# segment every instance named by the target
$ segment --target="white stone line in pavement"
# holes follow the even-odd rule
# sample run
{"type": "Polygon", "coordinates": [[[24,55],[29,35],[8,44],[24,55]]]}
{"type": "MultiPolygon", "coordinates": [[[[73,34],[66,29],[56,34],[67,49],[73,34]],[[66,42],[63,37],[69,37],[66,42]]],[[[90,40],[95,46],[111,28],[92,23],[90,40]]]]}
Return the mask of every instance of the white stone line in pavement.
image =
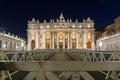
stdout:
{"type": "Polygon", "coordinates": [[[36,72],[31,72],[22,80],[33,80],[36,76],[36,72]]]}

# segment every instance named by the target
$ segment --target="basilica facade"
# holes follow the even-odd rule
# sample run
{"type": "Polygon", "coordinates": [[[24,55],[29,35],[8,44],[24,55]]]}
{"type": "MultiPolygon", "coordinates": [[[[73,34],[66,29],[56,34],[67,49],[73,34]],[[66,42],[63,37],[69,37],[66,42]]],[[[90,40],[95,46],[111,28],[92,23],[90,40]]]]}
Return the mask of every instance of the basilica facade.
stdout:
{"type": "Polygon", "coordinates": [[[39,20],[35,20],[33,17],[32,21],[28,21],[27,38],[27,44],[28,42],[27,48],[28,50],[43,49],[93,49],[93,50],[95,49],[94,42],[94,30],[95,32],[94,25],[94,21],[92,20],[88,17],[87,20],[83,19],[83,22],[78,22],[78,20],[74,21],[74,22],[70,19],[65,20],[63,14],[61,13],[60,17],[57,19],[56,20],[52,19],[48,23],[45,19],[43,22],[39,22],[39,20]]]}

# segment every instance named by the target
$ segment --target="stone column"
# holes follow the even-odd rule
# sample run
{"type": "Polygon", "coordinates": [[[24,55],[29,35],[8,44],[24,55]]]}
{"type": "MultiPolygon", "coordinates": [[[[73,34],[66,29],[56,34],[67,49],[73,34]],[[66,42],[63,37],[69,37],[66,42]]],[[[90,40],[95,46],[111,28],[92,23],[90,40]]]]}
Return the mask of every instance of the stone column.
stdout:
{"type": "Polygon", "coordinates": [[[56,46],[58,50],[59,48],[59,47],[58,44],[59,46],[58,41],[58,32],[56,35],[56,46]]]}
{"type": "Polygon", "coordinates": [[[53,43],[52,41],[53,45],[52,44],[53,48],[54,50],[54,32],[53,35],[53,41],[52,39],[53,43]]]}
{"type": "Polygon", "coordinates": [[[70,48],[69,43],[69,32],[67,38],[68,38],[67,43],[68,41],[67,45],[67,49],[69,49],[70,48]]]}
{"type": "Polygon", "coordinates": [[[78,49],[78,33],[76,33],[76,49],[78,49]]]}
{"type": "Polygon", "coordinates": [[[118,44],[118,51],[120,51],[120,45],[119,47],[120,43],[120,42],[119,40],[117,46],[118,44]]]}
{"type": "MultiPolygon", "coordinates": [[[[11,50],[14,50],[14,43],[12,41],[11,46],[11,50]]],[[[21,43],[20,46],[21,48],[21,43]]]]}
{"type": "Polygon", "coordinates": [[[7,50],[8,46],[8,42],[6,41],[4,41],[5,46],[5,50],[7,50]]]}
{"type": "Polygon", "coordinates": [[[10,42],[8,40],[7,42],[8,42],[6,51],[7,50],[11,49],[10,48],[10,42]]]}
{"type": "Polygon", "coordinates": [[[35,38],[36,40],[35,41],[36,49],[38,49],[38,32],[36,32],[36,37],[35,38]]]}
{"type": "MultiPolygon", "coordinates": [[[[27,46],[27,50],[31,50],[31,35],[29,31],[27,33],[27,41],[28,39],[27,43],[28,42],[27,46]]],[[[7,46],[7,45],[6,44],[6,46],[7,46]]]]}
{"type": "Polygon", "coordinates": [[[46,49],[46,41],[45,32],[43,35],[43,49],[46,49]]]}
{"type": "Polygon", "coordinates": [[[50,49],[52,49],[52,42],[51,44],[52,40],[52,34],[50,32],[50,49]]]}
{"type": "Polygon", "coordinates": [[[52,31],[51,33],[51,50],[52,48],[52,31]]]}
{"type": "MultiPolygon", "coordinates": [[[[64,35],[63,42],[63,49],[65,49],[65,37],[64,35]]],[[[65,36],[65,33],[64,34],[65,36]]]]}
{"type": "Polygon", "coordinates": [[[1,49],[2,50],[4,50],[4,46],[3,48],[4,43],[2,39],[1,41],[1,45],[0,43],[1,49]]]}
{"type": "Polygon", "coordinates": [[[95,38],[94,33],[90,33],[92,34],[92,44],[91,45],[93,50],[95,50],[95,45],[94,40],[95,42],[94,38],[94,36],[95,38]]]}
{"type": "Polygon", "coordinates": [[[72,49],[72,42],[71,33],[69,33],[69,49],[72,49]]]}
{"type": "Polygon", "coordinates": [[[40,49],[40,32],[38,30],[38,49],[40,49]]]}
{"type": "Polygon", "coordinates": [[[54,49],[54,34],[55,33],[51,32],[51,37],[52,41],[51,39],[51,45],[52,47],[50,48],[54,49]]]}
{"type": "Polygon", "coordinates": [[[86,43],[87,36],[86,33],[87,35],[86,31],[83,31],[83,48],[86,49],[87,48],[86,43]]]}

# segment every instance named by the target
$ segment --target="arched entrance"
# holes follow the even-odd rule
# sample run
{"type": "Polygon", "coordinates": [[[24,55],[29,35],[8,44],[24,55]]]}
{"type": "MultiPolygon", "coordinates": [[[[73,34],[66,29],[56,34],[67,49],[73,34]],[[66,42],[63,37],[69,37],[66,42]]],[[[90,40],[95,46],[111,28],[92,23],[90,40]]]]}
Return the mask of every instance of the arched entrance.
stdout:
{"type": "Polygon", "coordinates": [[[49,49],[50,47],[50,40],[46,40],[46,48],[49,49]]]}
{"type": "Polygon", "coordinates": [[[91,40],[87,40],[87,48],[90,49],[91,47],[91,40]]]}
{"type": "Polygon", "coordinates": [[[59,48],[62,49],[63,47],[63,42],[59,42],[59,48]]]}
{"type": "Polygon", "coordinates": [[[61,32],[58,33],[58,38],[59,48],[62,49],[65,45],[65,33],[61,32]]]}
{"type": "Polygon", "coordinates": [[[32,50],[35,49],[35,41],[33,39],[31,42],[31,48],[32,50]]]}

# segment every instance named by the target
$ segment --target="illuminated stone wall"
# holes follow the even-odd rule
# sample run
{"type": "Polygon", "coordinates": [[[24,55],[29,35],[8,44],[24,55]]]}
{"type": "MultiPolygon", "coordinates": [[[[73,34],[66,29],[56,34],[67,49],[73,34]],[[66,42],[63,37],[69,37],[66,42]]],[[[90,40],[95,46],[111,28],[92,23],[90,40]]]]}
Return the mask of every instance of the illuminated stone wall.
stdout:
{"type": "Polygon", "coordinates": [[[18,51],[25,50],[25,49],[26,45],[25,47],[26,43],[25,40],[19,37],[9,33],[1,32],[0,33],[0,50],[9,51],[18,51]]]}
{"type": "Polygon", "coordinates": [[[100,35],[96,42],[97,45],[96,46],[97,50],[108,51],[120,51],[120,17],[119,17],[115,19],[113,24],[111,24],[105,27],[104,30],[104,31],[101,35],[101,37],[100,35]]]}

